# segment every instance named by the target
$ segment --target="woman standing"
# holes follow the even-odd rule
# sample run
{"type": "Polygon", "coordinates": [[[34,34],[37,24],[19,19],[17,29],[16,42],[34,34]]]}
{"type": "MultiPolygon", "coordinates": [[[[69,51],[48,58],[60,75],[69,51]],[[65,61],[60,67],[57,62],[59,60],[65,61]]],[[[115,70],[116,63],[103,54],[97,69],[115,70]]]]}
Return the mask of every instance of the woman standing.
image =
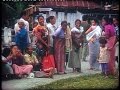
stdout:
{"type": "Polygon", "coordinates": [[[34,28],[33,32],[36,38],[37,54],[37,55],[40,61],[43,57],[44,57],[46,52],[49,48],[48,41],[48,31],[44,23],[44,17],[42,16],[38,16],[38,25],[34,28]]]}
{"type": "Polygon", "coordinates": [[[55,47],[55,59],[57,71],[58,74],[64,74],[65,72],[65,32],[67,28],[67,21],[62,21],[61,23],[61,27],[60,27],[56,30],[54,34],[55,45],[54,49],[55,47]]]}
{"type": "Polygon", "coordinates": [[[111,19],[107,17],[103,17],[102,20],[102,25],[104,26],[105,36],[107,40],[107,46],[109,49],[109,56],[110,54],[108,65],[108,73],[114,75],[115,73],[115,48],[114,44],[116,39],[115,34],[115,30],[114,26],[113,26],[111,21],[113,20],[109,20],[111,19]]]}
{"type": "Polygon", "coordinates": [[[56,23],[56,18],[53,16],[49,16],[46,20],[47,24],[48,22],[47,27],[49,32],[50,40],[50,54],[54,54],[53,51],[54,53],[53,42],[53,35],[56,29],[57,28],[53,25],[56,23]]]}
{"type": "Polygon", "coordinates": [[[92,69],[96,70],[99,70],[99,63],[97,62],[97,58],[99,54],[99,49],[100,45],[99,42],[99,38],[101,35],[102,31],[99,25],[98,26],[98,22],[97,19],[92,19],[91,22],[92,25],[91,26],[85,33],[86,35],[87,33],[86,38],[87,39],[89,43],[88,42],[89,52],[89,56],[90,70],[94,70],[92,69]]]}
{"type": "Polygon", "coordinates": [[[82,41],[82,37],[83,27],[80,26],[81,22],[78,18],[75,22],[75,26],[76,27],[72,28],[71,32],[72,38],[72,50],[70,54],[70,58],[68,63],[68,67],[73,68],[73,72],[81,72],[81,55],[80,57],[81,53],[80,51],[81,47],[80,49],[82,41]]]}

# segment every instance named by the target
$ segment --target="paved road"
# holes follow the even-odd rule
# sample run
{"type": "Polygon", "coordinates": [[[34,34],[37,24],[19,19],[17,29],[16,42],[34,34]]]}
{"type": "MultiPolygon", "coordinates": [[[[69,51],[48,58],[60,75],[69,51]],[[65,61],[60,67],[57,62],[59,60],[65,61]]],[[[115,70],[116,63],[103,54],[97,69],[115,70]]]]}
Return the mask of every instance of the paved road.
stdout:
{"type": "Polygon", "coordinates": [[[33,87],[40,85],[44,85],[52,82],[58,80],[72,77],[81,76],[91,74],[99,73],[102,71],[98,71],[88,70],[89,66],[89,63],[87,62],[83,62],[81,63],[82,67],[81,65],[82,69],[82,73],[72,73],[72,69],[67,67],[66,71],[67,73],[68,74],[60,75],[54,75],[54,79],[48,78],[33,78],[31,79],[25,78],[17,80],[18,79],[13,80],[5,81],[2,82],[2,90],[23,90],[33,87]]]}

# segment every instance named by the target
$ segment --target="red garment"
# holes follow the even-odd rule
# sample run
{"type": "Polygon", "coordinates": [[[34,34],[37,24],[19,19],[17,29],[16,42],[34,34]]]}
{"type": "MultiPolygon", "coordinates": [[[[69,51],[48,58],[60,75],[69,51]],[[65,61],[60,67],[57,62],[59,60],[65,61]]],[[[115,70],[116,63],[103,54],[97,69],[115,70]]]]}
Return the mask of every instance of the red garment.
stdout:
{"type": "Polygon", "coordinates": [[[42,61],[43,68],[42,66],[43,70],[44,71],[50,71],[50,70],[55,68],[54,58],[53,55],[47,55],[43,57],[43,63],[42,61]]]}
{"type": "Polygon", "coordinates": [[[112,36],[114,37],[110,37],[107,42],[107,47],[112,49],[109,51],[109,54],[110,58],[109,56],[108,68],[109,74],[110,74],[114,75],[115,73],[115,49],[114,45],[116,38],[116,36],[112,36]]]}
{"type": "Polygon", "coordinates": [[[55,52],[55,62],[56,68],[58,73],[64,73],[65,71],[65,39],[63,38],[55,38],[55,50],[54,48],[55,52]]]}

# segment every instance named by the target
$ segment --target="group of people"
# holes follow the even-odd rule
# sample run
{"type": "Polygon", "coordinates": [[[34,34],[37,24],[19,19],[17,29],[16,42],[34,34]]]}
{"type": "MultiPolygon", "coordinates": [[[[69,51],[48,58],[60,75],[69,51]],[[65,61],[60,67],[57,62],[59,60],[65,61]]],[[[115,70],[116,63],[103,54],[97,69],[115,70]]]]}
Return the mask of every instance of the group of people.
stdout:
{"type": "Polygon", "coordinates": [[[18,77],[29,76],[32,72],[37,71],[43,71],[44,75],[44,77],[50,77],[52,78],[55,73],[60,74],[66,74],[65,70],[67,65],[68,65],[69,68],[73,68],[73,72],[77,72],[81,73],[81,60],[85,61],[86,54],[88,49],[89,58],[90,70],[99,70],[99,64],[101,64],[102,74],[104,74],[106,77],[111,74],[114,75],[116,74],[115,63],[115,58],[118,62],[118,51],[119,41],[118,43],[119,35],[119,23],[117,18],[113,18],[113,20],[112,20],[107,17],[103,17],[101,25],[99,23],[97,19],[92,17],[90,25],[87,21],[82,21],[78,19],[75,20],[75,25],[72,29],[69,25],[67,21],[62,21],[60,26],[56,27],[55,25],[56,21],[56,17],[54,16],[49,16],[46,20],[47,24],[45,24],[45,20],[43,16],[42,15],[38,16],[38,23],[35,23],[34,27],[32,32],[35,39],[35,43],[36,47],[34,48],[31,43],[32,43],[28,31],[29,33],[29,24],[27,20],[28,19],[26,14],[25,11],[22,15],[22,16],[15,25],[15,43],[17,44],[10,46],[12,47],[3,50],[2,55],[2,60],[3,72],[4,76],[7,75],[7,76],[12,74],[18,77]],[[114,23],[110,22],[113,21],[114,23]]]}

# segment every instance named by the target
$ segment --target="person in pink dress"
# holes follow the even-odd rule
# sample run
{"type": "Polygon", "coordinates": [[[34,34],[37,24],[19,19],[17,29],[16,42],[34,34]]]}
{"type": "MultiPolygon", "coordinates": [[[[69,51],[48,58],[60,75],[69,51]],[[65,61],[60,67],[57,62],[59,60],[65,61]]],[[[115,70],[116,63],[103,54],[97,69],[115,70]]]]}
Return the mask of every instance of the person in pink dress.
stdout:
{"type": "Polygon", "coordinates": [[[115,34],[115,29],[112,23],[112,19],[111,19],[107,17],[103,17],[102,20],[102,24],[104,28],[105,34],[105,36],[107,40],[107,44],[106,44],[109,50],[109,56],[110,54],[108,65],[108,73],[111,75],[115,75],[115,48],[114,44],[116,39],[115,34]]]}
{"type": "Polygon", "coordinates": [[[17,45],[12,45],[11,48],[11,53],[7,58],[6,63],[8,61],[12,61],[12,66],[14,73],[15,74],[19,77],[22,78],[23,75],[29,75],[31,72],[33,68],[33,66],[31,65],[24,65],[24,57],[18,48],[17,45]]]}

